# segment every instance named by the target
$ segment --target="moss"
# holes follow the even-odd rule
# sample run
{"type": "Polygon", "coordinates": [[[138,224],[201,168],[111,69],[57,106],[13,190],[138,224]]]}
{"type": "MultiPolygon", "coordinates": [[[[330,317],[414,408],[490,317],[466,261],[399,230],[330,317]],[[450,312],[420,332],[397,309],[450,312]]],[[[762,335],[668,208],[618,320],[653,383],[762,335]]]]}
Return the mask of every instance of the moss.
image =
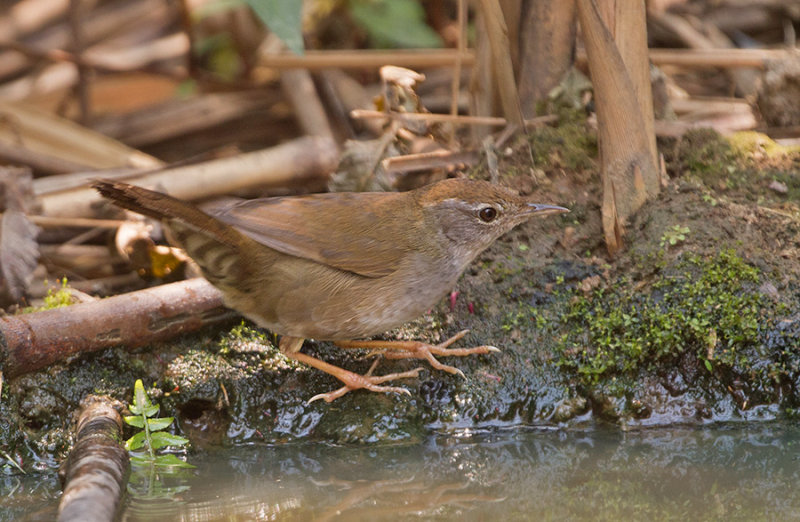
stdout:
{"type": "Polygon", "coordinates": [[[73,304],[73,297],[68,284],[67,278],[65,277],[60,281],[61,285],[57,290],[52,287],[48,288],[47,294],[44,298],[44,305],[40,307],[27,307],[22,309],[20,313],[24,314],[64,307],[73,304]]]}
{"type": "MultiPolygon", "coordinates": [[[[665,156],[668,171],[673,176],[685,176],[698,180],[713,190],[724,189],[745,189],[745,193],[750,192],[751,199],[761,199],[765,195],[763,190],[772,180],[784,183],[787,187],[786,197],[791,201],[798,195],[796,170],[800,164],[800,147],[786,147],[757,132],[738,132],[726,138],[712,129],[694,129],[684,134],[671,149],[665,147],[665,156]]],[[[767,196],[774,196],[774,192],[767,192],[767,196]]]]}
{"type": "Polygon", "coordinates": [[[595,162],[598,152],[596,135],[587,131],[584,111],[564,110],[559,111],[559,122],[557,126],[549,127],[543,127],[530,134],[530,148],[535,167],[545,170],[550,170],[560,168],[571,170],[586,170],[595,168],[595,162]]]}
{"type": "Polygon", "coordinates": [[[720,183],[740,168],[737,162],[738,155],[736,151],[724,137],[712,129],[701,128],[688,131],[677,142],[673,154],[668,156],[669,169],[675,175],[685,175],[696,176],[708,185],[720,183]]]}
{"type": "Polygon", "coordinates": [[[761,293],[750,291],[760,279],[758,270],[744,262],[733,250],[726,250],[711,258],[690,255],[653,284],[647,294],[636,290],[624,282],[609,290],[600,290],[588,297],[578,296],[572,302],[566,320],[572,327],[562,336],[560,365],[575,371],[584,384],[595,384],[614,375],[632,375],[642,369],[651,369],[657,364],[672,361],[680,354],[691,353],[696,361],[709,371],[714,371],[716,366],[741,368],[747,364],[741,351],[758,342],[760,320],[770,305],[761,293]]]}
{"type": "Polygon", "coordinates": [[[732,151],[739,156],[746,157],[761,154],[768,158],[775,158],[800,153],[800,146],[793,146],[789,147],[780,145],[766,135],[755,131],[743,131],[735,133],[728,138],[732,151]]]}

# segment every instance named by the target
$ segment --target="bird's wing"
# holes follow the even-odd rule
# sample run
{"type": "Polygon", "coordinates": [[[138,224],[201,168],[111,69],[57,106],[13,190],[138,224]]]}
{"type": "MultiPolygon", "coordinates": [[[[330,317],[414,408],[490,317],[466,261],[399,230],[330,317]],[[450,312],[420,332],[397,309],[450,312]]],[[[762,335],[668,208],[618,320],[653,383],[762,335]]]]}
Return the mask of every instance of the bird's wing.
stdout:
{"type": "Polygon", "coordinates": [[[398,207],[393,204],[402,194],[342,193],[338,194],[320,194],[297,197],[280,197],[259,199],[240,202],[215,212],[215,217],[239,230],[256,241],[283,253],[307,259],[342,270],[373,278],[389,275],[397,269],[405,253],[409,251],[409,242],[401,239],[410,235],[404,224],[390,214],[398,207]]]}

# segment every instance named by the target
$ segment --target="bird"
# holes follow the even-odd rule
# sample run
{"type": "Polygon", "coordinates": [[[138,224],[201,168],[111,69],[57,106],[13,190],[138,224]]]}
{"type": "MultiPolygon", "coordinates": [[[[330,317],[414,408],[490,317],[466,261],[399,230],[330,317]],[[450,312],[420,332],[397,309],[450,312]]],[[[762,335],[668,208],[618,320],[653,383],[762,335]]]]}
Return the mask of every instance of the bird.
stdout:
{"type": "Polygon", "coordinates": [[[155,191],[118,181],[94,180],[91,185],[114,204],[160,221],[169,242],[181,248],[196,262],[205,278],[222,292],[224,303],[258,325],[280,335],[278,346],[283,355],[336,377],[344,386],[330,392],[316,395],[308,401],[332,401],[355,389],[410,394],[404,387],[384,385],[389,381],[417,377],[422,368],[379,376],[371,375],[375,365],[363,376],[301,352],[305,339],[332,341],[340,348],[363,348],[382,352],[387,359],[426,359],[433,368],[464,376],[457,368],[441,363],[437,357],[498,353],[497,347],[486,345],[468,348],[450,348],[469,331],[462,331],[439,344],[410,341],[364,340],[416,319],[448,293],[471,262],[502,235],[532,217],[569,212],[565,207],[531,202],[507,188],[481,180],[450,178],[405,192],[349,192],[261,198],[234,202],[207,212],[186,201],[155,191]]]}

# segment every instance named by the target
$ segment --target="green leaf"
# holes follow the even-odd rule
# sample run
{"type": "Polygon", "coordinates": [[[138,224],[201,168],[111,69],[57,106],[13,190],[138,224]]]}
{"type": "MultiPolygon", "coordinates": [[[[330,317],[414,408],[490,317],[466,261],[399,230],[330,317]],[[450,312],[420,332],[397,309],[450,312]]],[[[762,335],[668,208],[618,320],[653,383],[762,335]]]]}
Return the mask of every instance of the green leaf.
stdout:
{"type": "Polygon", "coordinates": [[[435,31],[425,23],[425,13],[421,3],[416,0],[351,0],[349,5],[353,17],[366,31],[377,47],[408,47],[415,48],[442,47],[442,40],[435,31]]]}
{"type": "Polygon", "coordinates": [[[130,411],[138,416],[151,417],[157,414],[159,410],[159,405],[150,405],[146,407],[142,408],[135,405],[130,405],[129,408],[130,411]]]}
{"type": "Polygon", "coordinates": [[[304,47],[302,33],[302,0],[244,0],[274,34],[280,38],[293,53],[303,55],[304,47]]]}
{"type": "Polygon", "coordinates": [[[709,359],[704,359],[704,364],[706,368],[708,371],[713,373],[713,369],[711,361],[707,360],[709,359]]]}
{"type": "Polygon", "coordinates": [[[168,446],[181,446],[186,445],[189,441],[185,438],[165,432],[156,432],[151,434],[150,444],[152,449],[159,449],[168,446]]]}
{"type": "Polygon", "coordinates": [[[172,454],[166,454],[157,456],[154,463],[159,466],[177,467],[186,468],[196,468],[192,465],[172,454]]]}
{"type": "Polygon", "coordinates": [[[123,419],[125,423],[131,426],[139,428],[143,428],[144,426],[143,420],[141,415],[137,415],[133,416],[124,416],[123,419]]]}
{"type": "Polygon", "coordinates": [[[146,409],[151,406],[150,401],[144,389],[143,384],[141,379],[137,379],[135,383],[134,392],[133,405],[140,409],[146,409]]]}
{"type": "Polygon", "coordinates": [[[167,417],[165,418],[156,418],[148,419],[148,426],[151,431],[157,431],[162,430],[168,427],[173,422],[174,418],[172,417],[167,417]]]}
{"type": "Polygon", "coordinates": [[[145,433],[143,431],[136,434],[127,440],[125,445],[127,450],[130,451],[138,449],[144,446],[145,438],[145,433]]]}
{"type": "Polygon", "coordinates": [[[136,455],[130,457],[130,461],[132,465],[141,465],[139,466],[151,465],[154,463],[154,459],[153,459],[148,455],[136,455]]]}

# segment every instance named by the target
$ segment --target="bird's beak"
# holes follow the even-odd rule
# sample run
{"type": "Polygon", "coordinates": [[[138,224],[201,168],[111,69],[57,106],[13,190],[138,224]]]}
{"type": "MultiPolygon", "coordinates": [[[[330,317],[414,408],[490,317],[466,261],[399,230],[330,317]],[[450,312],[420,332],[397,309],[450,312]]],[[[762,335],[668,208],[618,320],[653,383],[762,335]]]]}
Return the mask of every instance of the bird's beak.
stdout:
{"type": "Polygon", "coordinates": [[[534,214],[534,213],[538,216],[540,216],[570,212],[570,210],[566,208],[558,206],[543,204],[531,203],[527,203],[528,210],[527,214],[534,214]]]}

